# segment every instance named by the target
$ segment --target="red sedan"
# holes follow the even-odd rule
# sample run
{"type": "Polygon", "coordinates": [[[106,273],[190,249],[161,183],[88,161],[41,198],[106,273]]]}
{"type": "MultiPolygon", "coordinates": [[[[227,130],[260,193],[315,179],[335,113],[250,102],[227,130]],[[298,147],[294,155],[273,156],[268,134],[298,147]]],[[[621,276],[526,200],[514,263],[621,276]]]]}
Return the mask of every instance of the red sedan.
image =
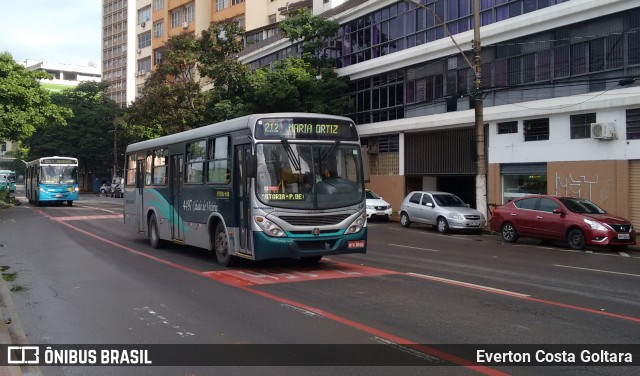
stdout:
{"type": "Polygon", "coordinates": [[[636,245],[636,235],[630,220],[608,214],[598,206],[586,199],[545,195],[530,195],[509,202],[504,205],[494,209],[490,223],[491,230],[501,233],[502,239],[509,243],[515,242],[520,236],[524,237],[567,242],[572,249],[580,250],[588,246],[608,246],[615,249],[624,249],[627,245],[636,245]]]}

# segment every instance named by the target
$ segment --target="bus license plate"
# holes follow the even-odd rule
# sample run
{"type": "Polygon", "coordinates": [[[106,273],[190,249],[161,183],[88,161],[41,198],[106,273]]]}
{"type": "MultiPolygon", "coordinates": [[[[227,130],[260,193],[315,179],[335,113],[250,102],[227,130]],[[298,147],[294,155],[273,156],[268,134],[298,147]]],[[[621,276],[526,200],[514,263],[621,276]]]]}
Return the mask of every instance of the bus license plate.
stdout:
{"type": "Polygon", "coordinates": [[[630,234],[619,234],[617,235],[618,239],[620,239],[629,240],[630,238],[630,234]]]}
{"type": "Polygon", "coordinates": [[[348,243],[348,247],[349,249],[360,248],[364,248],[365,246],[365,241],[363,240],[359,240],[355,241],[349,241],[348,243]]]}
{"type": "Polygon", "coordinates": [[[64,196],[61,194],[56,194],[55,196],[56,198],[60,198],[64,196]]]}

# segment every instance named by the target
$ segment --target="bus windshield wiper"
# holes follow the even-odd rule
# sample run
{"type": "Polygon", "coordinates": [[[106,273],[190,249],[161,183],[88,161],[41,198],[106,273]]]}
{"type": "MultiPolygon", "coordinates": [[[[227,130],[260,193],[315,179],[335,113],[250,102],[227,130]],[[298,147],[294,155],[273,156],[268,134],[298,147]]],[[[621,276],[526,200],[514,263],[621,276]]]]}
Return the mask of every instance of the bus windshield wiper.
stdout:
{"type": "Polygon", "coordinates": [[[290,161],[296,171],[301,171],[299,156],[294,152],[292,148],[287,139],[283,138],[282,137],[281,142],[287,153],[290,161]]]}
{"type": "Polygon", "coordinates": [[[325,163],[333,152],[336,147],[340,144],[340,140],[336,140],[334,143],[321,159],[321,165],[325,165],[325,163]]]}

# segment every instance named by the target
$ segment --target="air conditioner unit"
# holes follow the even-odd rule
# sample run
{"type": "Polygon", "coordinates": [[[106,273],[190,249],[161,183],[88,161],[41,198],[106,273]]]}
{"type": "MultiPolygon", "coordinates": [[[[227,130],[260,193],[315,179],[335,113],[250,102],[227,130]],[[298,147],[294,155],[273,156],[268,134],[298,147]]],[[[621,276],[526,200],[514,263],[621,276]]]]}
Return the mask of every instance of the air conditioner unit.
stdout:
{"type": "Polygon", "coordinates": [[[611,140],[616,139],[615,127],[613,123],[591,123],[591,138],[595,139],[604,140],[611,140]]]}
{"type": "Polygon", "coordinates": [[[144,70],[140,70],[139,72],[138,70],[138,76],[142,76],[146,73],[145,72],[144,70]]]}
{"type": "Polygon", "coordinates": [[[182,28],[183,27],[184,29],[188,28],[188,22],[183,22],[182,28]]]}
{"type": "Polygon", "coordinates": [[[143,28],[145,28],[146,24],[146,22],[143,22],[139,25],[143,28]]]}
{"type": "Polygon", "coordinates": [[[139,54],[141,53],[141,49],[139,47],[137,50],[138,55],[139,54]]]}

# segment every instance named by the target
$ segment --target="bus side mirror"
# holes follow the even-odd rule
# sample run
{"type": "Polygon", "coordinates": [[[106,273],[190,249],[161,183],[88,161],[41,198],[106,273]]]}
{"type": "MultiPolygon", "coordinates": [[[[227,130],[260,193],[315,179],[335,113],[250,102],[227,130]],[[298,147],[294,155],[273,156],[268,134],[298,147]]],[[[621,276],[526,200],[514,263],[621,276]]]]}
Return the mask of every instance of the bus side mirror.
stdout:
{"type": "Polygon", "coordinates": [[[246,157],[246,173],[248,178],[255,178],[256,176],[256,159],[254,155],[249,153],[246,157]]]}

